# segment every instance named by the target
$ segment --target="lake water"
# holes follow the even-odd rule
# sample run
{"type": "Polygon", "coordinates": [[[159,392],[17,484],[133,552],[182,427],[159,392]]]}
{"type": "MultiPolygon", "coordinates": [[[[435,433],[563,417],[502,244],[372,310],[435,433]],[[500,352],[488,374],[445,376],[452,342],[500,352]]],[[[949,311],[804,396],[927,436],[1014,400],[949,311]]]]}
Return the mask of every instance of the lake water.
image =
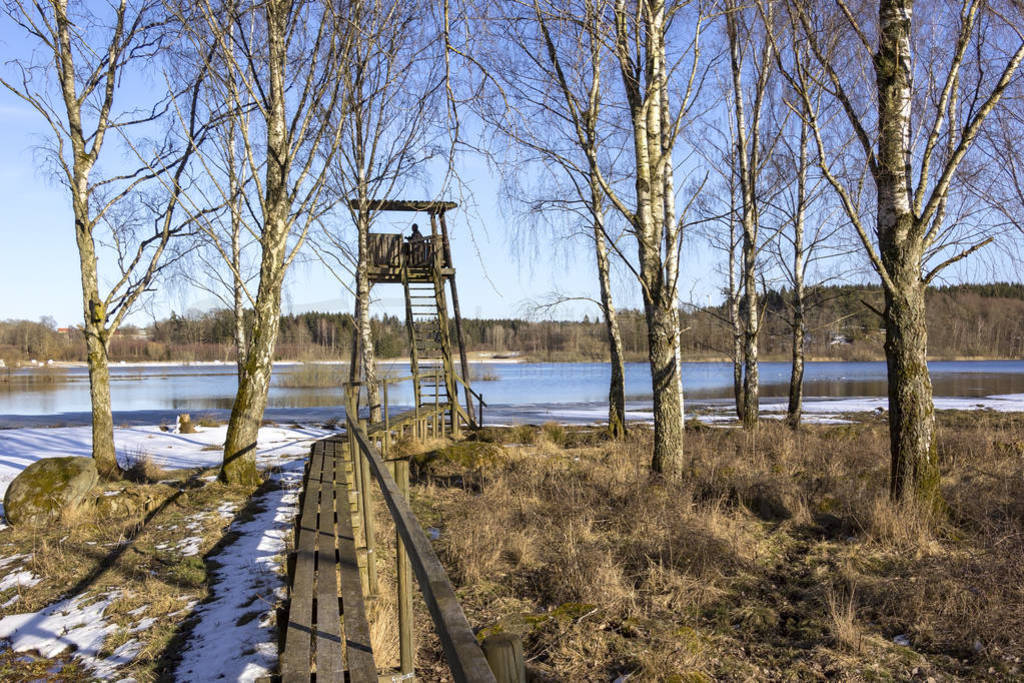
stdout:
{"type": "MultiPolygon", "coordinates": [[[[474,363],[473,375],[498,378],[474,383],[474,388],[483,395],[492,416],[528,420],[564,415],[599,419],[606,407],[609,370],[605,363],[474,363]]],[[[225,365],[159,366],[118,365],[111,368],[111,390],[116,419],[123,422],[148,423],[174,419],[175,413],[212,414],[222,418],[230,411],[236,387],[235,366],[225,365]]],[[[88,376],[85,368],[70,368],[59,382],[32,381],[30,371],[13,372],[8,382],[0,384],[0,428],[29,424],[74,424],[89,420],[88,376]]],[[[981,398],[994,395],[1024,394],[1024,361],[936,361],[929,364],[936,397],[981,398]]],[[[809,399],[820,398],[885,397],[886,391],[884,362],[813,362],[806,365],[805,396],[809,399]]],[[[298,389],[282,386],[282,380],[300,366],[283,364],[276,367],[269,402],[268,418],[279,420],[325,419],[342,414],[343,394],[340,388],[298,389]]],[[[725,405],[732,394],[730,363],[685,363],[682,369],[688,408],[725,405]]],[[[626,389],[630,410],[650,410],[650,373],[645,363],[631,363],[626,366],[626,389]]],[[[788,394],[789,363],[761,363],[762,401],[772,404],[788,394]]],[[[390,398],[395,407],[412,404],[412,389],[409,383],[393,386],[390,398]]],[[[408,373],[408,368],[387,364],[385,372],[395,375],[408,373]]]]}

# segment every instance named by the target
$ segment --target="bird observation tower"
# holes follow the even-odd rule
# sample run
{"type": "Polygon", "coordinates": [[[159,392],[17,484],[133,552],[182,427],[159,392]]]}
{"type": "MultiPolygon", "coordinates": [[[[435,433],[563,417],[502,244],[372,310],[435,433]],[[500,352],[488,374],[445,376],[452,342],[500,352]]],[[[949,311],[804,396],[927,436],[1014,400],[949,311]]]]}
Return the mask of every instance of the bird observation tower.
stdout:
{"type": "Polygon", "coordinates": [[[349,203],[351,209],[375,212],[396,212],[425,213],[429,218],[430,232],[409,237],[396,233],[368,233],[366,268],[370,284],[401,284],[403,288],[412,377],[416,407],[447,404],[452,429],[457,432],[462,425],[477,426],[480,418],[474,410],[473,398],[483,401],[471,388],[468,364],[445,213],[457,207],[455,202],[394,200],[371,200],[365,203],[353,199],[349,203]],[[454,360],[456,347],[459,365],[454,360]]]}

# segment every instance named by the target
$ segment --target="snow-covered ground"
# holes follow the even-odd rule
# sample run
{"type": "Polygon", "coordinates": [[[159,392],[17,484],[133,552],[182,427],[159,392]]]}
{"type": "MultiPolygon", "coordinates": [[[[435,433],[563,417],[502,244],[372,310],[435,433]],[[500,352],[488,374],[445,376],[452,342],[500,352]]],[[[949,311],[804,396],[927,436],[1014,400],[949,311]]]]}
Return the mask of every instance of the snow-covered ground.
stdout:
{"type": "Polygon", "coordinates": [[[302,459],[284,463],[275,477],[281,487],[264,496],[258,503],[259,511],[247,522],[233,526],[232,530],[241,534],[240,538],[215,558],[218,567],[212,571],[213,599],[200,605],[195,612],[199,620],[191,635],[176,673],[178,680],[252,680],[269,674],[277,660],[277,645],[273,623],[273,608],[276,601],[284,596],[284,587],[275,560],[284,550],[296,509],[303,468],[302,459]]]}
{"type": "MultiPolygon", "coordinates": [[[[273,606],[284,590],[284,578],[276,560],[284,549],[294,514],[303,461],[313,441],[333,433],[326,429],[264,427],[259,432],[256,458],[261,467],[277,466],[281,469],[273,475],[279,486],[249,503],[256,515],[230,529],[239,536],[211,558],[217,568],[212,571],[212,598],[200,606],[188,605],[197,620],[184,649],[184,654],[177,676],[179,680],[250,680],[270,674],[278,655],[273,622],[273,606]]],[[[118,678],[117,670],[130,662],[144,645],[138,638],[129,639],[108,656],[100,657],[104,641],[118,628],[104,619],[104,611],[120,595],[116,590],[101,594],[85,593],[67,597],[34,613],[11,615],[0,620],[0,636],[17,652],[37,651],[48,658],[69,650],[99,679],[118,678]]],[[[157,427],[127,427],[114,430],[119,460],[145,456],[163,468],[215,467],[221,460],[226,427],[198,428],[195,434],[166,433],[157,427]]],[[[0,430],[0,495],[23,468],[41,458],[73,455],[90,456],[91,438],[89,427],[0,430]]],[[[23,555],[0,560],[0,586],[29,585],[38,579],[22,568],[23,555]]],[[[197,554],[198,546],[189,528],[177,549],[182,555],[197,554]]],[[[133,634],[147,630],[154,620],[142,617],[132,630],[133,634]]],[[[216,512],[229,517],[235,510],[226,504],[216,512]]]]}
{"type": "MultiPolygon", "coordinates": [[[[156,465],[168,469],[203,467],[214,467],[220,464],[224,453],[216,447],[224,445],[227,426],[209,428],[197,427],[194,434],[180,434],[173,431],[166,432],[155,426],[132,426],[115,428],[115,445],[120,463],[124,463],[134,458],[147,457],[156,465]]],[[[24,468],[36,461],[46,457],[91,456],[91,428],[86,426],[53,428],[28,428],[0,430],[0,497],[4,493],[11,480],[24,468]]],[[[262,427],[259,431],[256,456],[258,464],[262,467],[277,465],[306,454],[312,442],[334,432],[318,428],[284,427],[262,427]]]]}

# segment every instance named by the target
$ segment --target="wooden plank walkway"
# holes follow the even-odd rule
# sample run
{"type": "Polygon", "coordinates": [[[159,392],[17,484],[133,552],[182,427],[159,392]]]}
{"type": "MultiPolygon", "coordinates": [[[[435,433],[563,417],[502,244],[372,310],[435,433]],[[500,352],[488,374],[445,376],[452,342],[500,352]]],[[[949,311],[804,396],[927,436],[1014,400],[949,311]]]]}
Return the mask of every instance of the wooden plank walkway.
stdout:
{"type": "Polygon", "coordinates": [[[351,469],[339,440],[330,439],[314,443],[306,471],[303,500],[296,532],[296,559],[284,648],[281,660],[282,680],[287,681],[309,681],[314,677],[319,682],[346,681],[346,669],[350,681],[376,683],[377,678],[360,580],[349,499],[351,469]]]}
{"type": "MultiPolygon", "coordinates": [[[[497,681],[455,594],[442,565],[408,503],[408,461],[386,457],[392,440],[410,432],[417,437],[445,435],[447,413],[455,422],[460,418],[451,405],[439,403],[389,417],[374,426],[347,416],[345,434],[320,440],[312,446],[304,477],[304,492],[295,531],[296,549],[292,573],[290,604],[281,659],[281,676],[284,681],[346,681],[376,683],[379,676],[372,649],[363,595],[376,596],[378,589],[373,499],[379,494],[395,525],[397,552],[395,556],[400,658],[398,671],[384,670],[379,680],[405,680],[415,676],[413,629],[413,578],[414,574],[455,682],[492,683],[497,681]]],[[[520,656],[516,676],[502,676],[501,683],[526,683],[520,656]]],[[[354,389],[349,388],[347,415],[358,415],[354,389]]]]}

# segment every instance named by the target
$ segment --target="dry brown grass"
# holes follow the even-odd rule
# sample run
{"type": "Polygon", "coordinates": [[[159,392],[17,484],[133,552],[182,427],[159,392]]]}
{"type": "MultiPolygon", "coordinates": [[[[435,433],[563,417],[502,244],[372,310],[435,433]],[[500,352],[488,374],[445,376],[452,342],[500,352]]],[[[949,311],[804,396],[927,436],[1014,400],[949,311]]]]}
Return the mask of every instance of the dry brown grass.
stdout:
{"type": "Polygon", "coordinates": [[[888,437],[879,422],[837,427],[808,427],[796,433],[779,424],[762,424],[755,435],[736,430],[697,428],[687,432],[687,467],[681,482],[667,482],[649,476],[650,432],[636,427],[627,442],[608,443],[597,430],[557,426],[485,430],[477,439],[508,444],[475,462],[457,447],[429,444],[413,499],[423,524],[443,527],[438,545],[473,624],[522,633],[532,671],[561,680],[608,680],[627,673],[645,680],[683,680],[701,675],[724,679],[1020,676],[1024,646],[1024,417],[977,414],[940,417],[939,444],[947,509],[939,513],[893,507],[887,499],[888,437]],[[910,649],[893,644],[896,635],[909,637],[910,649]]]}
{"type": "MultiPolygon", "coordinates": [[[[196,479],[178,486],[125,482],[100,484],[89,497],[109,502],[104,493],[111,489],[122,491],[116,498],[129,497],[141,504],[131,515],[102,513],[88,505],[64,513],[59,523],[40,528],[17,526],[6,529],[0,539],[0,557],[29,556],[0,571],[30,570],[41,581],[32,587],[14,588],[0,593],[0,605],[19,595],[18,601],[0,609],[0,617],[34,611],[73,595],[86,595],[88,600],[115,590],[119,597],[104,611],[103,619],[118,628],[104,643],[103,654],[130,638],[138,638],[144,645],[132,663],[117,673],[141,681],[170,680],[176,651],[187,628],[188,604],[208,597],[209,585],[203,556],[224,538],[229,520],[216,512],[223,502],[243,503],[250,492],[216,483],[204,484],[196,479]],[[199,538],[199,555],[184,557],[178,545],[186,535],[199,538]],[[134,633],[130,630],[146,617],[157,620],[148,628],[134,633]]],[[[6,656],[0,651],[0,680],[94,680],[77,662],[64,655],[53,660],[6,656]],[[40,676],[34,674],[40,666],[49,671],[40,676]]],[[[139,465],[150,478],[155,471],[139,465]]]]}
{"type": "Polygon", "coordinates": [[[863,635],[856,618],[857,607],[855,587],[851,586],[846,590],[829,586],[826,590],[825,596],[832,633],[837,643],[841,646],[855,652],[861,651],[862,647],[863,635]]]}
{"type": "Polygon", "coordinates": [[[172,477],[172,472],[156,464],[152,459],[151,455],[140,450],[126,453],[124,457],[124,477],[130,481],[142,483],[148,483],[160,481],[172,477]]]}

